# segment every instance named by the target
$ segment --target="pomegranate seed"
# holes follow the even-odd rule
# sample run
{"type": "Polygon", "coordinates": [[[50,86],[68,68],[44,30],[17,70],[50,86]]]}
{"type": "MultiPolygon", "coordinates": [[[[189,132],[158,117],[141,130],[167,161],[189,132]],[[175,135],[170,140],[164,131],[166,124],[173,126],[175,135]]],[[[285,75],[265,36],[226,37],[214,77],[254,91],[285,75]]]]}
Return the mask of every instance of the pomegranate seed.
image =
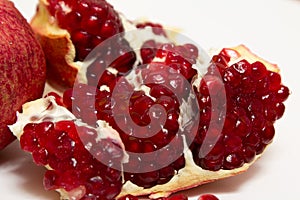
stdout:
{"type": "Polygon", "coordinates": [[[287,87],[282,85],[277,91],[276,95],[276,99],[277,97],[280,102],[281,102],[285,101],[288,97],[290,93],[288,88],[287,87]]]}
{"type": "Polygon", "coordinates": [[[259,80],[264,78],[267,74],[267,70],[266,68],[262,63],[257,61],[258,62],[253,62],[255,63],[251,64],[252,72],[251,77],[255,80],[259,80]]]}
{"type": "Polygon", "coordinates": [[[243,157],[240,152],[236,152],[238,153],[232,153],[226,156],[225,155],[224,165],[224,169],[233,169],[241,167],[244,163],[243,157]]]}
{"type": "Polygon", "coordinates": [[[275,130],[273,125],[269,125],[265,126],[262,130],[262,134],[261,138],[263,143],[266,144],[272,143],[270,142],[272,141],[275,134],[275,130]]]}
{"type": "Polygon", "coordinates": [[[279,74],[275,72],[269,72],[268,77],[268,78],[270,82],[270,89],[271,91],[275,91],[279,89],[280,87],[281,82],[281,78],[279,74]]]}
{"type": "Polygon", "coordinates": [[[201,195],[198,199],[199,200],[219,200],[215,195],[209,194],[203,194],[205,195],[201,195]]]}
{"type": "MultiPolygon", "coordinates": [[[[224,72],[224,77],[223,75],[224,82],[231,85],[236,87],[237,86],[241,83],[241,79],[239,73],[238,75],[238,71],[237,73],[234,68],[227,68],[224,72]]],[[[214,91],[213,89],[212,91],[214,91]]]]}
{"type": "Polygon", "coordinates": [[[255,149],[254,149],[250,147],[247,147],[243,149],[244,162],[245,161],[247,163],[249,163],[253,161],[256,155],[256,153],[255,149]]]}
{"type": "Polygon", "coordinates": [[[34,160],[34,162],[38,165],[43,166],[47,164],[48,162],[48,153],[46,149],[44,148],[39,148],[39,149],[32,151],[32,156],[34,160]]]}
{"type": "Polygon", "coordinates": [[[259,133],[253,132],[247,136],[244,140],[244,144],[250,147],[257,148],[259,146],[261,139],[259,133]]]}
{"type": "Polygon", "coordinates": [[[240,137],[236,136],[231,136],[233,137],[228,137],[224,139],[225,144],[225,148],[227,152],[235,152],[241,149],[242,147],[242,139],[240,137]]]}

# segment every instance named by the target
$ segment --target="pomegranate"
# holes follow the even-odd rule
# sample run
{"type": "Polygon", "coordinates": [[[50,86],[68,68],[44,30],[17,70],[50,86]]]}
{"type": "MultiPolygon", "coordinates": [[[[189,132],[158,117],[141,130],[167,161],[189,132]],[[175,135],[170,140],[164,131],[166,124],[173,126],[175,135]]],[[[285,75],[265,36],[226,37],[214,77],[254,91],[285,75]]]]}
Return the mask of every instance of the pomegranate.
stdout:
{"type": "Polygon", "coordinates": [[[205,195],[201,195],[198,199],[199,200],[219,200],[215,195],[209,194],[203,194],[205,195]]]}
{"type": "MultiPolygon", "coordinates": [[[[254,55],[244,46],[223,49],[215,55],[205,69],[199,69],[198,48],[191,44],[176,45],[171,43],[152,43],[155,47],[152,52],[140,49],[140,56],[147,62],[119,75],[119,69],[113,65],[101,70],[98,82],[87,76],[87,83],[76,83],[73,88],[66,90],[61,97],[53,92],[41,99],[23,105],[23,112],[18,114],[18,121],[10,127],[20,141],[22,149],[31,153],[36,164],[48,167],[44,180],[45,189],[56,190],[66,199],[108,199],[134,197],[148,194],[150,198],[164,198],[177,191],[193,187],[244,172],[261,156],[267,146],[272,142],[275,132],[273,124],[284,114],[284,101],[289,97],[289,89],[281,83],[278,67],[254,55]],[[113,72],[111,77],[105,71],[113,72]],[[110,81],[103,81],[103,76],[110,81]]],[[[89,62],[88,70],[103,63],[103,57],[89,62]]]]}
{"type": "MultiPolygon", "coordinates": [[[[283,102],[289,97],[289,88],[282,84],[277,66],[262,59],[252,53],[243,45],[232,48],[225,48],[216,53],[210,58],[197,46],[190,42],[179,43],[171,41],[169,31],[162,29],[161,25],[150,22],[129,22],[109,4],[104,0],[83,0],[79,1],[65,0],[40,0],[36,14],[31,23],[47,56],[49,78],[58,85],[70,87],[61,96],[53,92],[40,99],[24,104],[22,111],[17,113],[17,122],[9,127],[20,141],[23,150],[31,153],[35,164],[47,167],[44,179],[44,187],[48,190],[57,190],[63,199],[135,199],[139,196],[148,196],[153,199],[187,199],[182,195],[168,196],[175,192],[238,174],[247,170],[262,154],[267,146],[272,142],[275,133],[274,124],[284,113],[285,108],[283,102]]],[[[213,199],[213,196],[205,195],[202,199],[213,199]]]]}
{"type": "Polygon", "coordinates": [[[0,61],[1,59],[0,68],[0,79],[1,83],[0,88],[1,92],[0,97],[0,150],[2,149],[12,142],[15,138],[6,125],[14,123],[16,119],[15,112],[21,109],[21,107],[25,102],[40,98],[43,92],[45,81],[46,67],[44,55],[42,49],[35,36],[30,26],[22,15],[14,6],[12,2],[5,0],[0,0],[0,19],[1,23],[0,32],[0,61]]]}

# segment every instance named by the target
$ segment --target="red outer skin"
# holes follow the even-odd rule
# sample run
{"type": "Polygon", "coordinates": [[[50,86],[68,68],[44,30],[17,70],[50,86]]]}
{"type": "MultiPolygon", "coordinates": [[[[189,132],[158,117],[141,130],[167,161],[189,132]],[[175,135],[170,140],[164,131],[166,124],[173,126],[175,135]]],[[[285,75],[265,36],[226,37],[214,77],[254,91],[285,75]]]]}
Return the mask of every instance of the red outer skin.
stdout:
{"type": "Polygon", "coordinates": [[[26,102],[41,97],[44,89],[46,78],[46,64],[43,52],[40,45],[36,39],[34,34],[30,26],[26,20],[14,6],[12,2],[5,0],[0,0],[0,92],[0,150],[4,148],[16,138],[14,137],[7,127],[7,125],[15,123],[16,117],[16,111],[20,110],[22,105],[26,102]]]}

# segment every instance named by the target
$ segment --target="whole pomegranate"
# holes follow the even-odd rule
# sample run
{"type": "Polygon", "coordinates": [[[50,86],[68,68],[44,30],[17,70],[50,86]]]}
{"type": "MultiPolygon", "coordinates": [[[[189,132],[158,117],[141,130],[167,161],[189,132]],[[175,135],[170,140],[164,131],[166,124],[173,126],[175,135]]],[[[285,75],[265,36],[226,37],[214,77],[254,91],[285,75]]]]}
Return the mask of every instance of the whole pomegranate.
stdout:
{"type": "Polygon", "coordinates": [[[15,8],[13,3],[7,0],[0,0],[0,69],[0,114],[0,150],[13,141],[15,138],[7,127],[7,125],[14,123],[16,119],[16,111],[20,110],[22,105],[26,102],[41,97],[45,83],[46,68],[44,55],[42,49],[33,32],[30,26],[20,12],[15,8]]]}

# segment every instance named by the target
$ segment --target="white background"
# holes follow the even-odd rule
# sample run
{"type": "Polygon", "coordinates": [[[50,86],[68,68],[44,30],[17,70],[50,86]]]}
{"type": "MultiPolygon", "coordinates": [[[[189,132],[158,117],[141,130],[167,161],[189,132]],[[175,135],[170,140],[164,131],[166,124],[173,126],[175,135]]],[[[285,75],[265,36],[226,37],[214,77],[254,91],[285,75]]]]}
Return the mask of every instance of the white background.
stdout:
{"type": "MultiPolygon", "coordinates": [[[[300,130],[299,126],[300,100],[300,80],[300,0],[250,0],[246,1],[238,0],[196,0],[175,1],[171,0],[110,0],[109,2],[114,5],[116,9],[121,11],[130,19],[135,19],[139,17],[146,17],[155,22],[159,22],[168,26],[181,28],[183,34],[193,39],[205,49],[235,46],[239,44],[245,44],[257,54],[279,65],[283,78],[283,82],[290,87],[292,94],[286,103],[286,115],[276,123],[276,135],[274,141],[260,160],[245,173],[241,175],[195,188],[186,192],[192,200],[196,200],[201,193],[214,193],[222,200],[284,199],[292,200],[300,197],[299,183],[300,177],[299,173],[300,159],[300,130]]],[[[54,192],[44,192],[42,184],[44,168],[35,166],[28,155],[20,151],[18,143],[16,142],[0,153],[0,193],[1,199],[10,200],[58,200],[59,196],[54,192]]],[[[14,0],[15,4],[28,20],[32,17],[38,0],[14,0]]]]}

